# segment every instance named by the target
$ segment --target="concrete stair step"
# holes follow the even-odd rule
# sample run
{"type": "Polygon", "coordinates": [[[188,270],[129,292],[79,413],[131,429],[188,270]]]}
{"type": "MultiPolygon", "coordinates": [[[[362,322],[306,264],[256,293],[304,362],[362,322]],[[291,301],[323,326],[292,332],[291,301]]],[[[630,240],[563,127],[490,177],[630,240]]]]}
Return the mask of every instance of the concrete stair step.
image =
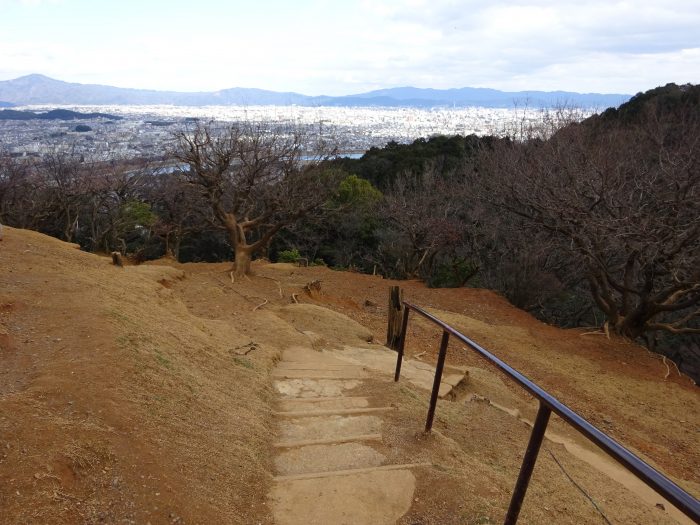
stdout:
{"type": "Polygon", "coordinates": [[[325,477],[306,479],[283,479],[273,485],[270,496],[275,525],[387,525],[394,524],[410,509],[416,484],[415,475],[407,468],[390,470],[367,470],[338,475],[330,475],[326,473],[325,477]]]}
{"type": "Polygon", "coordinates": [[[365,397],[315,397],[313,398],[293,398],[281,399],[279,403],[279,408],[284,411],[310,410],[308,409],[319,410],[346,409],[357,408],[364,408],[369,406],[369,400],[365,397]]]}
{"type": "Polygon", "coordinates": [[[276,448],[290,448],[314,445],[334,444],[339,443],[365,441],[381,441],[383,436],[379,433],[374,433],[372,434],[364,434],[341,436],[329,438],[279,441],[272,445],[276,448]]]}
{"type": "MultiPolygon", "coordinates": [[[[342,361],[393,376],[397,357],[396,352],[383,348],[375,348],[345,347],[344,349],[327,352],[342,361]]],[[[435,372],[435,365],[412,359],[404,359],[401,372],[401,379],[406,380],[419,387],[431,391],[435,372]]],[[[449,395],[453,388],[469,377],[466,367],[451,365],[446,365],[444,369],[438,396],[443,398],[449,395]]]]}
{"type": "Polygon", "coordinates": [[[324,478],[340,476],[350,476],[354,475],[380,471],[400,470],[421,467],[430,467],[431,463],[411,463],[407,464],[396,464],[371,467],[322,472],[318,472],[294,475],[282,476],[273,477],[273,481],[278,482],[324,478]]]}
{"type": "Polygon", "coordinates": [[[329,415],[331,416],[309,417],[282,420],[279,427],[280,441],[290,441],[310,439],[327,439],[350,435],[360,435],[381,433],[382,421],[379,417],[370,415],[343,416],[339,415],[329,415]]]}
{"type": "Polygon", "coordinates": [[[276,470],[278,475],[285,476],[314,473],[347,470],[355,468],[365,468],[379,466],[386,460],[385,456],[366,444],[354,442],[319,445],[311,445],[287,449],[279,453],[275,459],[276,470]]]}
{"type": "Polygon", "coordinates": [[[313,398],[340,397],[345,392],[353,389],[361,385],[361,381],[354,379],[297,378],[283,379],[279,378],[273,382],[273,386],[279,393],[288,398],[313,398]]]}
{"type": "Polygon", "coordinates": [[[293,347],[284,350],[282,353],[282,358],[280,362],[285,364],[296,363],[314,364],[339,365],[347,364],[347,362],[338,359],[334,356],[327,353],[307,348],[299,347],[293,347]]]}
{"type": "Polygon", "coordinates": [[[359,408],[337,409],[309,410],[302,410],[275,412],[274,414],[281,417],[293,418],[308,417],[316,417],[332,415],[351,415],[367,413],[376,413],[396,410],[396,407],[371,407],[359,408]]]}
{"type": "Polygon", "coordinates": [[[362,367],[357,366],[353,367],[345,367],[338,369],[314,369],[310,368],[304,369],[287,369],[278,367],[272,370],[271,375],[273,378],[292,379],[362,379],[368,377],[368,373],[362,367]]]}
{"type": "Polygon", "coordinates": [[[349,368],[363,368],[359,365],[347,363],[332,363],[286,362],[279,362],[275,365],[277,369],[290,370],[343,370],[349,368]]]}

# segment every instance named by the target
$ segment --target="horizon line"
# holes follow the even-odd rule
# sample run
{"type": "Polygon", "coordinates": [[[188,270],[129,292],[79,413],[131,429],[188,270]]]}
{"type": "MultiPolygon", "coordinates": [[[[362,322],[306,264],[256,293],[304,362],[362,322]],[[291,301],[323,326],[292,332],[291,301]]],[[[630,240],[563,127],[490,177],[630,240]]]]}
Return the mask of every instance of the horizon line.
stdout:
{"type": "Polygon", "coordinates": [[[571,93],[579,95],[598,95],[631,97],[635,95],[631,93],[587,92],[570,91],[565,89],[529,89],[513,91],[481,86],[466,86],[445,88],[425,87],[420,87],[409,85],[400,85],[389,87],[384,87],[343,95],[310,95],[296,91],[271,89],[254,87],[235,86],[209,90],[182,91],[171,89],[160,89],[133,87],[123,87],[110,84],[96,83],[86,83],[60,79],[41,73],[29,73],[14,78],[0,79],[0,82],[9,82],[30,77],[42,77],[53,81],[84,86],[94,86],[141,91],[149,91],[163,93],[194,94],[203,93],[209,94],[236,89],[256,90],[282,94],[292,94],[307,97],[317,97],[340,98],[366,94],[378,91],[401,89],[415,89],[420,90],[447,91],[469,89],[487,90],[510,94],[524,94],[533,92],[546,93],[571,93]]]}

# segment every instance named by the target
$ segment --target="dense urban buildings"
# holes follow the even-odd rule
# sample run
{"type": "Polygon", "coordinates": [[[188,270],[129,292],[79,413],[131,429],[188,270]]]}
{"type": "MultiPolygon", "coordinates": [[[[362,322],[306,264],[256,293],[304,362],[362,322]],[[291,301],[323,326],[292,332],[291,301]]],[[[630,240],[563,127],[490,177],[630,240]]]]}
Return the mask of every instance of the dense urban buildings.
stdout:
{"type": "MultiPolygon", "coordinates": [[[[540,117],[540,110],[525,108],[504,109],[475,107],[446,109],[319,107],[283,106],[72,106],[66,108],[84,113],[98,112],[122,118],[116,119],[103,117],[82,120],[0,120],[0,147],[14,156],[38,156],[56,150],[67,149],[84,154],[130,157],[144,156],[155,157],[162,155],[174,131],[193,125],[195,119],[225,122],[244,121],[273,125],[287,125],[303,129],[309,137],[322,139],[336,145],[341,154],[358,155],[372,147],[380,147],[391,141],[406,143],[421,137],[440,135],[502,135],[516,123],[540,117]]],[[[55,106],[27,106],[12,109],[38,111],[54,110],[55,106]]]]}

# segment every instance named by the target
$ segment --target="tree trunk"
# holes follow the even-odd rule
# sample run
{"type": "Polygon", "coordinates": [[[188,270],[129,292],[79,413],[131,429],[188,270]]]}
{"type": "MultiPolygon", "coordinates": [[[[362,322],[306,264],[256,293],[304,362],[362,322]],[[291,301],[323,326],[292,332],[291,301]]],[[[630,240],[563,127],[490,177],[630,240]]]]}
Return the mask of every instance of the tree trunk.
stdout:
{"type": "Polygon", "coordinates": [[[250,273],[252,255],[252,251],[250,247],[246,245],[236,245],[235,248],[234,273],[239,276],[245,275],[250,273]]]}
{"type": "Polygon", "coordinates": [[[172,248],[172,252],[174,259],[178,262],[179,262],[179,258],[181,242],[182,238],[180,234],[177,234],[173,243],[172,248]]]}

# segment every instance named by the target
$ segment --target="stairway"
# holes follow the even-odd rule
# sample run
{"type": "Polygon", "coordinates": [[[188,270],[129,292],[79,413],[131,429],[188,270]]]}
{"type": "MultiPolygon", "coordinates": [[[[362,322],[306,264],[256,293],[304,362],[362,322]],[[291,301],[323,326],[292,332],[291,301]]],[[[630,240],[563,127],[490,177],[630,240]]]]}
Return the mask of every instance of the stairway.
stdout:
{"type": "Polygon", "coordinates": [[[416,481],[412,469],[426,464],[387,464],[386,458],[379,450],[382,440],[382,415],[395,408],[376,405],[373,400],[361,395],[363,382],[371,374],[365,367],[325,353],[302,347],[294,347],[284,351],[282,359],[272,373],[275,387],[280,396],[278,417],[279,431],[275,445],[276,453],[275,461],[276,475],[270,497],[275,523],[279,525],[322,524],[375,525],[395,523],[410,508],[416,481]]]}

